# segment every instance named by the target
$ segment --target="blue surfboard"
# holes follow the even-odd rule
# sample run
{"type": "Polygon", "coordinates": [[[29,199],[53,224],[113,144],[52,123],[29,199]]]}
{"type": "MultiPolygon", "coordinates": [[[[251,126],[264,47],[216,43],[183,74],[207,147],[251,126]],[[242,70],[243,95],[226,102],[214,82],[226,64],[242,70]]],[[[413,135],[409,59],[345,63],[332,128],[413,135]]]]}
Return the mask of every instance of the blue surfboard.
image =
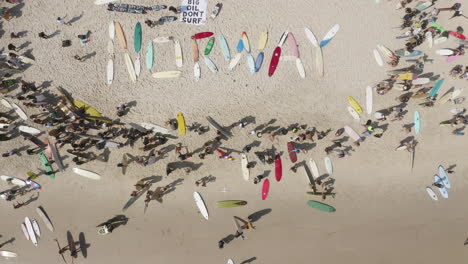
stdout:
{"type": "Polygon", "coordinates": [[[414,121],[415,133],[418,134],[420,133],[420,115],[418,111],[415,111],[414,116],[414,121]]]}
{"type": "Polygon", "coordinates": [[[440,79],[442,80],[437,81],[433,88],[432,89],[429,95],[429,97],[436,97],[438,92],[444,81],[444,79],[440,79]]]}
{"type": "Polygon", "coordinates": [[[237,46],[237,50],[239,53],[243,51],[242,50],[244,49],[244,44],[242,39],[240,39],[237,46]]]}
{"type": "Polygon", "coordinates": [[[261,68],[263,62],[264,56],[264,52],[260,52],[257,57],[255,63],[255,72],[259,72],[259,71],[261,68]]]}

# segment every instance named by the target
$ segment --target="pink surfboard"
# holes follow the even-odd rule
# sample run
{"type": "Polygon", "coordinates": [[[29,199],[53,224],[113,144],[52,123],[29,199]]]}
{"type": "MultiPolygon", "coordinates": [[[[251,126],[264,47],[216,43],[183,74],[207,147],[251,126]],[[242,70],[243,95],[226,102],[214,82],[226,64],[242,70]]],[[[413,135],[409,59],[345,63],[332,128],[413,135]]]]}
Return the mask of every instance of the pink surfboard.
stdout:
{"type": "Polygon", "coordinates": [[[466,40],[466,37],[461,33],[453,31],[449,31],[449,34],[457,38],[462,40],[466,40]]]}
{"type": "Polygon", "coordinates": [[[300,57],[299,54],[298,46],[293,34],[291,33],[288,34],[288,39],[287,39],[289,44],[291,47],[292,51],[295,57],[296,56],[298,58],[300,57]]]}
{"type": "Polygon", "coordinates": [[[268,76],[270,77],[273,76],[274,73],[276,69],[279,62],[280,57],[281,53],[281,47],[276,47],[274,51],[273,56],[272,56],[269,68],[268,76]]]}
{"type": "Polygon", "coordinates": [[[44,153],[46,156],[48,160],[52,160],[53,155],[50,143],[47,137],[44,142],[44,143],[46,146],[44,153]]]}
{"type": "Polygon", "coordinates": [[[446,63],[447,61],[448,63],[453,61],[459,58],[461,56],[458,55],[454,55],[456,56],[450,56],[445,59],[446,63]]]}
{"type": "Polygon", "coordinates": [[[361,141],[361,137],[359,135],[355,130],[348,126],[345,126],[344,128],[346,133],[355,141],[361,142],[359,141],[361,141]]]}
{"type": "Polygon", "coordinates": [[[267,198],[269,191],[270,184],[268,179],[266,179],[263,181],[262,194],[262,200],[265,200],[267,198]]]}
{"type": "Polygon", "coordinates": [[[276,155],[275,162],[275,177],[278,183],[280,181],[282,177],[282,163],[281,159],[279,155],[276,155]]]}
{"type": "Polygon", "coordinates": [[[201,39],[210,37],[215,33],[211,32],[202,32],[195,34],[190,37],[193,39],[201,39]]]}

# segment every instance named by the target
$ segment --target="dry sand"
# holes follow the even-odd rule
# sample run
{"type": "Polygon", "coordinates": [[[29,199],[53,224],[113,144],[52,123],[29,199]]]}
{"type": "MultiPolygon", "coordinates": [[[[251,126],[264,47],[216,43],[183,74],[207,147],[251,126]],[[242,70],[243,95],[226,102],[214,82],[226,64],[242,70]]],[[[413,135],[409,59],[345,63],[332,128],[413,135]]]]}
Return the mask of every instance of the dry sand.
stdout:
{"type": "MultiPolygon", "coordinates": [[[[147,168],[132,164],[124,177],[116,166],[124,152],[142,156],[141,141],[132,149],[113,150],[107,163],[96,161],[80,166],[100,174],[103,180],[95,182],[73,174],[71,158],[64,149],[60,150],[68,167],[65,173],[58,173],[55,181],[42,176],[38,180],[43,186],[39,200],[24,208],[13,210],[11,203],[2,202],[2,239],[16,238],[13,244],[1,248],[17,252],[20,257],[3,263],[62,263],[53,238],[65,243],[67,229],[76,237],[83,231],[89,244],[86,259],[81,256],[74,263],[224,263],[231,257],[237,264],[249,259],[254,263],[420,263],[456,263],[468,257],[465,241],[467,237],[465,202],[468,196],[463,190],[467,186],[465,150],[468,145],[466,138],[453,136],[448,128],[438,126],[439,121],[450,119],[449,104],[428,108],[419,107],[416,101],[410,101],[404,121],[390,123],[382,139],[369,138],[346,159],[333,158],[335,198],[330,197],[325,201],[337,209],[336,213],[330,214],[311,209],[305,202],[309,200],[307,180],[301,167],[296,174],[288,170],[291,165],[287,155],[283,155],[284,178],[279,184],[273,180],[273,167],[259,164],[251,172],[252,177],[269,170],[272,184],[269,197],[265,202],[260,199],[261,186],[242,181],[239,155],[234,161],[220,160],[213,155],[201,160],[195,157],[188,161],[202,165],[187,176],[181,169],[165,178],[166,163],[177,161],[173,151],[163,160],[147,168]],[[95,226],[120,212],[137,180],[148,176],[165,176],[151,188],[184,179],[160,204],[153,201],[144,215],[142,199],[125,213],[131,220],[108,236],[98,236],[95,226]],[[20,225],[25,216],[37,218],[34,208],[41,204],[51,217],[56,229],[53,234],[41,225],[44,234],[37,248],[24,239],[20,225]],[[414,169],[410,168],[410,153],[393,150],[406,135],[400,127],[411,122],[415,109],[421,112],[422,133],[416,137],[419,142],[414,169]],[[431,200],[425,192],[439,164],[446,166],[456,164],[448,199],[431,200]],[[267,213],[254,223],[256,230],[245,232],[246,240],[234,239],[221,250],[216,246],[219,240],[236,231],[231,216],[244,216],[266,209],[267,213]],[[208,207],[211,219],[207,222],[197,211],[192,194],[195,190],[201,193],[208,207]],[[227,199],[248,200],[248,205],[240,208],[217,209],[214,202],[227,199]],[[195,180],[208,175],[216,176],[216,181],[205,188],[194,186],[195,180]],[[220,192],[225,186],[230,192],[220,192]]],[[[353,1],[266,1],[226,1],[219,17],[200,27],[186,25],[176,22],[152,29],[143,23],[146,18],[155,20],[169,11],[139,15],[108,12],[104,6],[97,6],[91,1],[27,1],[19,11],[20,17],[3,23],[2,47],[7,47],[9,32],[28,31],[27,37],[10,41],[18,46],[26,41],[37,63],[24,72],[25,81],[50,82],[50,88],[61,86],[110,117],[115,117],[115,105],[135,100],[138,104],[121,120],[125,122],[150,122],[159,124],[183,111],[188,124],[196,122],[206,125],[205,115],[210,115],[226,127],[246,116],[254,116],[258,125],[275,118],[274,126],[287,126],[294,123],[308,124],[322,130],[333,128],[333,132],[306,154],[299,154],[299,161],[315,158],[323,172],[324,147],[328,146],[335,130],[347,124],[361,132],[361,125],[348,115],[346,97],[351,95],[364,105],[366,87],[386,78],[385,71],[389,67],[377,67],[371,51],[378,44],[384,44],[392,49],[402,48],[404,41],[395,39],[403,10],[394,10],[395,2],[353,1]],[[111,87],[106,84],[108,25],[111,20],[120,21],[126,33],[132,60],[136,55],[133,49],[133,31],[136,21],[143,24],[143,53],[149,40],[170,34],[181,41],[184,55],[183,77],[171,80],[154,80],[142,62],[142,73],[135,85],[128,79],[121,49],[116,45],[115,79],[111,87]],[[221,71],[212,74],[201,60],[202,80],[194,82],[190,35],[200,31],[211,31],[224,34],[233,53],[243,30],[247,31],[256,57],[259,34],[266,29],[269,33],[264,66],[260,73],[252,75],[247,71],[244,52],[242,62],[234,72],[229,72],[217,42],[211,56],[221,71]],[[269,79],[266,68],[274,48],[284,30],[294,32],[308,78],[300,80],[293,62],[281,62],[274,76],[269,79]],[[308,26],[320,40],[336,22],[342,26],[335,39],[324,48],[325,78],[319,78],[314,68],[315,54],[303,31],[308,26]],[[58,25],[56,17],[65,15],[69,18],[81,16],[72,26],[58,25]],[[92,30],[89,46],[81,47],[76,36],[92,30]],[[47,41],[36,36],[41,31],[50,34],[58,29],[61,33],[47,41]],[[92,53],[96,55],[82,63],[75,61],[72,56],[92,53]],[[61,40],[72,39],[73,47],[61,48],[61,40]]],[[[442,92],[451,87],[466,87],[466,82],[451,79],[447,72],[456,64],[468,64],[467,57],[447,64],[425,44],[420,48],[436,61],[426,64],[426,72],[433,72],[446,79],[442,92]]],[[[37,171],[41,166],[38,156],[23,155],[0,160],[1,174],[22,177],[30,170],[37,171]]],[[[155,67],[157,71],[175,69],[172,44],[155,45],[155,67]]],[[[244,130],[233,128],[234,138],[222,145],[238,150],[258,139],[248,134],[250,127],[244,130]]],[[[169,143],[181,142],[193,150],[215,135],[215,130],[200,137],[192,133],[169,143]]],[[[395,105],[399,91],[391,91],[385,96],[374,95],[376,111],[395,105]]],[[[468,20],[461,18],[449,20],[449,12],[440,15],[439,23],[450,29],[460,25],[468,30],[468,20]]],[[[285,153],[288,135],[273,143],[264,137],[258,151],[273,147],[285,153]]],[[[26,143],[20,138],[0,144],[2,152],[26,143]]],[[[454,1],[438,1],[438,7],[450,7],[454,1]]],[[[456,47],[451,39],[439,47],[456,47]]],[[[134,4],[155,5],[154,1],[138,1],[134,4]]],[[[286,44],[282,55],[293,55],[286,44]]],[[[178,5],[176,0],[157,4],[178,5]]],[[[199,45],[202,52],[206,44],[204,39],[199,45]]],[[[37,110],[25,109],[30,116],[37,110]]],[[[209,1],[209,11],[216,2],[209,1]]],[[[401,66],[410,65],[402,60],[401,66]]]]}

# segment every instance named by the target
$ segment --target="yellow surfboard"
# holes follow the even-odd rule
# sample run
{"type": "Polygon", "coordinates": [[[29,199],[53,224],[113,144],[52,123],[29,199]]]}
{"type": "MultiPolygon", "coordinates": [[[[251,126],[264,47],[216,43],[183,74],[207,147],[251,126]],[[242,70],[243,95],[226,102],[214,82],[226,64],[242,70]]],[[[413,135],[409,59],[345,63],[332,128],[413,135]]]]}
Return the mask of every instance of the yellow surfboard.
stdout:
{"type": "Polygon", "coordinates": [[[413,80],[414,76],[414,74],[410,72],[407,73],[403,74],[402,74],[398,76],[398,79],[409,80],[413,80]]]}
{"type": "Polygon", "coordinates": [[[262,52],[265,49],[268,38],[268,32],[262,32],[260,36],[258,50],[260,51],[258,52],[262,52]]]}
{"type": "Polygon", "coordinates": [[[85,112],[91,116],[96,117],[101,117],[102,115],[101,113],[94,108],[87,104],[81,101],[74,99],[73,102],[76,108],[80,108],[84,107],[85,112]]]}
{"type": "Polygon", "coordinates": [[[124,32],[123,31],[121,24],[119,22],[115,22],[115,29],[117,37],[119,44],[119,45],[123,50],[127,50],[127,44],[124,32]]]}
{"type": "Polygon", "coordinates": [[[353,109],[359,114],[362,114],[363,112],[362,108],[359,104],[353,97],[349,96],[348,95],[348,100],[353,109]]]}
{"type": "Polygon", "coordinates": [[[178,128],[179,132],[180,135],[183,136],[186,134],[186,127],[185,120],[183,114],[179,112],[177,115],[178,128]]]}

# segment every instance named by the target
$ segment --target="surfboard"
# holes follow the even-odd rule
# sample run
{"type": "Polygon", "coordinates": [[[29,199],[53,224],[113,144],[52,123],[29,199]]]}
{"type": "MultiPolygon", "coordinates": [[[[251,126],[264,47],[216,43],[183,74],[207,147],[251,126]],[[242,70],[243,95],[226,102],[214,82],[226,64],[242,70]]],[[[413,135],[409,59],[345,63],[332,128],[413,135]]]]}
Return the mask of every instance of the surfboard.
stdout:
{"type": "MultiPolygon", "coordinates": [[[[437,188],[441,194],[443,198],[448,198],[448,193],[445,187],[437,187],[437,188]]],[[[434,182],[437,183],[444,185],[442,180],[438,175],[434,175],[434,182]]]]}
{"type": "Polygon", "coordinates": [[[431,48],[433,47],[433,41],[434,43],[432,33],[429,31],[425,33],[425,38],[428,44],[428,47],[431,48]]]}
{"type": "Polygon", "coordinates": [[[107,49],[111,59],[112,58],[114,57],[114,44],[112,40],[109,40],[108,42],[107,49]]]}
{"type": "Polygon", "coordinates": [[[36,220],[34,218],[32,221],[32,226],[35,233],[39,238],[41,236],[41,232],[38,224],[36,220]]]}
{"type": "Polygon", "coordinates": [[[161,44],[164,43],[166,43],[172,40],[174,38],[171,36],[160,36],[162,37],[158,37],[154,39],[153,38],[153,42],[161,44]]]}
{"type": "Polygon", "coordinates": [[[430,26],[435,28],[441,33],[445,32],[446,31],[443,27],[438,24],[434,22],[432,22],[431,21],[430,26]]]}
{"type": "Polygon", "coordinates": [[[295,149],[293,143],[291,142],[287,142],[287,148],[290,159],[292,163],[298,162],[297,161],[297,156],[296,152],[292,151],[295,149]]]}
{"type": "Polygon", "coordinates": [[[116,1],[118,0],[96,0],[94,3],[97,5],[101,5],[111,3],[116,1]]]}
{"type": "Polygon", "coordinates": [[[153,60],[154,54],[153,45],[152,41],[150,41],[147,46],[146,53],[146,66],[149,71],[153,66],[153,60]]]}
{"type": "Polygon", "coordinates": [[[226,61],[230,61],[231,59],[230,50],[227,42],[224,36],[222,34],[218,37],[219,39],[220,47],[226,61]]]}
{"type": "Polygon", "coordinates": [[[17,257],[17,253],[12,252],[10,251],[0,250],[0,256],[7,258],[13,258],[17,257]]]}
{"type": "Polygon", "coordinates": [[[367,86],[366,89],[366,107],[367,113],[369,116],[372,112],[373,100],[373,90],[371,86],[367,86]]]}
{"type": "Polygon", "coordinates": [[[242,38],[238,41],[238,43],[236,47],[238,53],[241,53],[244,49],[244,44],[242,38]]]}
{"type": "Polygon", "coordinates": [[[174,40],[175,58],[176,62],[176,66],[180,68],[181,67],[183,66],[183,58],[181,46],[179,41],[178,40],[174,40]]]}
{"type": "Polygon", "coordinates": [[[282,47],[287,38],[289,34],[289,33],[290,32],[287,31],[283,32],[283,33],[279,41],[277,46],[280,47],[282,47]]]}
{"type": "Polygon", "coordinates": [[[440,36],[438,37],[433,40],[433,44],[438,45],[447,41],[448,38],[443,36],[440,36]]]}
{"type": "Polygon", "coordinates": [[[351,116],[356,120],[360,120],[360,115],[350,106],[348,106],[347,109],[351,116]]]}
{"type": "Polygon", "coordinates": [[[142,43],[142,28],[140,22],[137,22],[136,27],[135,25],[134,38],[134,48],[136,53],[139,53],[141,49],[142,43]]]}
{"type": "Polygon", "coordinates": [[[22,187],[27,185],[25,181],[21,179],[15,177],[3,175],[2,176],[1,174],[0,179],[6,182],[9,182],[15,185],[22,187]]]}
{"type": "Polygon", "coordinates": [[[226,137],[229,138],[231,137],[231,133],[230,133],[218,124],[212,117],[208,116],[206,118],[209,123],[217,130],[226,137]]]}
{"type": "Polygon", "coordinates": [[[243,177],[243,178],[245,181],[249,181],[250,173],[249,169],[247,168],[248,164],[248,159],[246,154],[245,153],[241,153],[241,166],[243,177]]]}
{"type": "Polygon", "coordinates": [[[218,68],[217,67],[214,63],[210,58],[205,56],[204,59],[204,61],[207,66],[210,70],[210,71],[214,73],[218,72],[218,68]]]}
{"type": "Polygon", "coordinates": [[[201,75],[201,70],[198,62],[195,62],[194,65],[194,77],[197,82],[200,79],[201,75]]]}
{"type": "Polygon", "coordinates": [[[135,65],[135,74],[138,78],[139,77],[141,70],[141,65],[140,56],[137,56],[135,60],[134,67],[135,65]]]}
{"type": "Polygon", "coordinates": [[[422,11],[430,7],[430,5],[431,7],[433,3],[430,1],[425,1],[427,2],[423,2],[419,4],[415,7],[417,10],[421,12],[422,11]]]}
{"type": "Polygon", "coordinates": [[[252,74],[256,72],[255,64],[255,60],[252,54],[250,53],[248,53],[246,58],[247,60],[247,67],[249,72],[252,73],[252,74]]]}
{"type": "Polygon", "coordinates": [[[0,101],[1,104],[7,108],[12,109],[12,105],[5,99],[3,97],[0,101]]]}
{"type": "Polygon", "coordinates": [[[448,63],[452,62],[461,57],[460,55],[456,55],[454,56],[450,56],[446,58],[445,59],[446,62],[448,63]]]}
{"type": "Polygon", "coordinates": [[[373,49],[373,53],[376,61],[379,66],[383,66],[383,62],[382,58],[379,53],[376,49],[373,49]]]}
{"type": "Polygon", "coordinates": [[[323,77],[324,75],[323,57],[322,49],[321,48],[317,48],[316,51],[316,65],[317,71],[320,77],[323,77]]]}
{"type": "MultiPolygon", "coordinates": [[[[436,101],[440,104],[443,104],[450,100],[451,99],[453,98],[451,97],[455,97],[457,96],[452,96],[454,93],[454,88],[451,88],[450,90],[446,92],[443,96],[442,96],[436,101]]],[[[459,95],[461,91],[459,91],[458,94],[459,95]]]]}
{"type": "Polygon", "coordinates": [[[426,191],[430,197],[434,200],[438,200],[438,198],[434,191],[429,187],[426,187],[426,191]]]}
{"type": "Polygon", "coordinates": [[[297,43],[295,38],[293,34],[294,33],[289,33],[288,36],[288,44],[290,45],[293,55],[297,58],[301,57],[300,56],[297,43]]]}
{"type": "Polygon", "coordinates": [[[30,240],[30,237],[26,226],[24,222],[21,224],[21,226],[22,230],[25,236],[28,241],[30,240]]]}
{"type": "Polygon", "coordinates": [[[53,227],[52,223],[49,218],[45,212],[45,210],[40,206],[36,208],[36,211],[37,213],[43,221],[47,228],[52,232],[54,231],[54,227],[53,227]]]}
{"type": "Polygon", "coordinates": [[[79,100],[75,99],[73,99],[73,103],[76,108],[83,108],[88,115],[95,117],[101,117],[102,115],[101,113],[91,106],[90,105],[83,102],[79,100]]]}
{"type": "Polygon", "coordinates": [[[307,202],[308,206],[309,206],[316,209],[326,212],[335,212],[336,210],[335,208],[331,206],[318,201],[310,200],[307,202]]]}
{"type": "Polygon", "coordinates": [[[329,157],[325,157],[324,162],[326,169],[329,175],[331,175],[333,172],[333,168],[331,159],[329,157]]]}
{"type": "Polygon", "coordinates": [[[21,119],[26,120],[28,119],[28,117],[24,111],[16,104],[15,103],[11,103],[12,108],[15,112],[21,119]]]}
{"type": "Polygon", "coordinates": [[[304,28],[304,31],[306,36],[314,47],[318,48],[319,46],[317,39],[311,30],[307,28],[304,28]]]}
{"type": "Polygon", "coordinates": [[[202,197],[201,196],[198,192],[195,192],[193,193],[194,199],[199,210],[203,217],[207,220],[209,219],[209,217],[206,205],[205,204],[202,197]]]}
{"type": "Polygon", "coordinates": [[[384,46],[379,44],[380,45],[377,45],[378,50],[388,58],[386,59],[388,59],[392,60],[395,56],[395,54],[388,48],[384,46]]]}
{"type": "Polygon", "coordinates": [[[232,259],[228,259],[227,264],[234,264],[234,261],[232,259]]]}
{"type": "Polygon", "coordinates": [[[263,52],[263,51],[265,48],[267,43],[268,37],[268,32],[266,31],[262,32],[261,32],[259,40],[258,47],[259,52],[263,52]]]}
{"type": "Polygon", "coordinates": [[[418,111],[415,111],[414,114],[414,123],[415,133],[418,134],[420,133],[420,115],[418,111]]]}
{"type": "Polygon", "coordinates": [[[209,55],[211,52],[214,45],[215,39],[214,37],[211,37],[207,43],[207,45],[204,52],[205,55],[209,55]]]}
{"type": "Polygon", "coordinates": [[[461,33],[453,31],[449,31],[449,34],[461,40],[466,40],[466,37],[461,33]]]}
{"type": "Polygon", "coordinates": [[[43,131],[40,131],[40,130],[33,127],[25,126],[20,126],[18,127],[21,132],[28,133],[34,135],[40,134],[43,131]]]}
{"type": "Polygon", "coordinates": [[[149,123],[141,123],[141,126],[146,129],[151,130],[156,133],[167,134],[171,134],[169,130],[161,126],[149,123]]]}
{"type": "Polygon", "coordinates": [[[395,53],[400,56],[407,57],[413,57],[418,56],[423,54],[423,52],[419,50],[414,50],[411,52],[409,52],[404,49],[398,49],[400,50],[396,50],[395,53]]]}
{"type": "Polygon", "coordinates": [[[268,178],[263,181],[262,190],[262,200],[265,200],[268,196],[270,185],[269,179],[268,178]]]}
{"type": "Polygon", "coordinates": [[[179,133],[181,136],[185,136],[186,132],[186,127],[185,120],[183,114],[179,112],[177,115],[178,129],[179,133]]]}
{"type": "Polygon", "coordinates": [[[418,74],[413,73],[411,72],[407,72],[407,73],[399,75],[397,78],[399,79],[408,80],[414,80],[418,78],[418,74]]]}
{"type": "Polygon", "coordinates": [[[444,81],[444,79],[439,79],[441,80],[438,80],[431,90],[430,95],[429,93],[429,97],[436,97],[438,92],[442,85],[444,81]]]}
{"type": "Polygon", "coordinates": [[[440,50],[436,50],[435,53],[439,55],[445,56],[449,56],[454,54],[454,51],[450,49],[438,49],[440,50]]]}
{"type": "Polygon", "coordinates": [[[277,66],[279,62],[279,60],[281,53],[281,47],[277,46],[274,51],[270,62],[268,74],[269,77],[273,76],[274,72],[275,73],[277,66]]]}
{"type": "Polygon", "coordinates": [[[53,159],[58,168],[60,172],[63,172],[65,169],[63,165],[62,160],[60,156],[56,146],[55,143],[49,143],[50,148],[52,153],[53,159]]]}
{"type": "Polygon", "coordinates": [[[211,32],[199,32],[201,33],[197,33],[191,36],[192,39],[201,39],[210,37],[215,33],[211,32]]]}
{"type": "MultiPolygon", "coordinates": [[[[39,153],[39,155],[41,159],[41,161],[44,167],[46,172],[51,173],[49,172],[53,172],[53,168],[49,165],[49,161],[45,155],[44,152],[39,153]]],[[[48,176],[52,179],[55,179],[55,174],[53,173],[48,176]]]]}
{"type": "Polygon", "coordinates": [[[323,39],[320,43],[320,48],[324,47],[326,45],[332,40],[339,30],[340,28],[339,24],[336,24],[327,32],[323,39]]]}
{"type": "Polygon", "coordinates": [[[107,66],[107,84],[110,85],[112,84],[113,80],[113,60],[111,59],[109,59],[107,66]]]}
{"type": "Polygon", "coordinates": [[[446,188],[450,189],[451,187],[450,180],[449,182],[448,176],[445,169],[442,165],[439,165],[438,167],[438,171],[439,175],[442,180],[443,183],[446,188]]]}
{"type": "Polygon", "coordinates": [[[108,30],[110,39],[113,40],[115,39],[115,28],[114,21],[111,21],[109,25],[109,26],[108,30]]]}
{"type": "Polygon", "coordinates": [[[26,226],[31,242],[37,247],[38,246],[38,242],[32,226],[32,224],[29,218],[27,217],[25,217],[25,221],[24,222],[26,226]]]}
{"type": "Polygon", "coordinates": [[[77,174],[84,177],[95,180],[100,180],[101,178],[101,176],[96,173],[86,170],[79,168],[73,168],[72,171],[77,174]]]}
{"type": "Polygon", "coordinates": [[[302,62],[300,58],[296,58],[296,67],[298,71],[300,77],[303,79],[306,77],[305,70],[302,62]]]}
{"type": "Polygon", "coordinates": [[[115,30],[116,34],[119,44],[119,45],[123,50],[127,50],[127,44],[124,32],[123,31],[121,24],[119,22],[115,22],[115,30]]]}
{"type": "Polygon", "coordinates": [[[243,206],[247,204],[247,201],[241,200],[226,200],[222,201],[217,201],[216,203],[217,207],[221,208],[238,207],[243,206]]]}
{"type": "Polygon", "coordinates": [[[277,182],[280,182],[282,178],[282,163],[280,155],[276,155],[275,160],[275,177],[277,182]]]}
{"type": "Polygon", "coordinates": [[[164,71],[162,72],[156,72],[152,74],[152,77],[155,78],[159,79],[172,78],[176,78],[181,76],[182,72],[180,71],[164,71]]]}
{"type": "Polygon", "coordinates": [[[134,67],[131,59],[129,54],[127,53],[124,54],[124,59],[126,64],[127,70],[129,74],[130,78],[132,82],[136,82],[136,75],[134,67]]]}
{"type": "Polygon", "coordinates": [[[242,53],[237,53],[236,55],[231,61],[229,65],[229,70],[231,71],[236,67],[240,60],[242,56],[242,53]]]}
{"type": "Polygon", "coordinates": [[[362,108],[359,104],[353,97],[349,96],[347,97],[349,98],[347,98],[350,104],[358,114],[362,114],[363,112],[362,108]]]}
{"type": "Polygon", "coordinates": [[[414,80],[413,80],[412,84],[415,85],[421,85],[426,84],[430,82],[430,79],[428,78],[418,78],[414,80]]]}
{"type": "Polygon", "coordinates": [[[246,32],[242,32],[242,40],[244,48],[247,53],[250,53],[251,51],[250,47],[250,43],[247,35],[246,32]]]}
{"type": "Polygon", "coordinates": [[[344,126],[345,131],[350,137],[351,138],[355,141],[361,141],[361,137],[359,135],[355,130],[348,126],[344,126]]]}

